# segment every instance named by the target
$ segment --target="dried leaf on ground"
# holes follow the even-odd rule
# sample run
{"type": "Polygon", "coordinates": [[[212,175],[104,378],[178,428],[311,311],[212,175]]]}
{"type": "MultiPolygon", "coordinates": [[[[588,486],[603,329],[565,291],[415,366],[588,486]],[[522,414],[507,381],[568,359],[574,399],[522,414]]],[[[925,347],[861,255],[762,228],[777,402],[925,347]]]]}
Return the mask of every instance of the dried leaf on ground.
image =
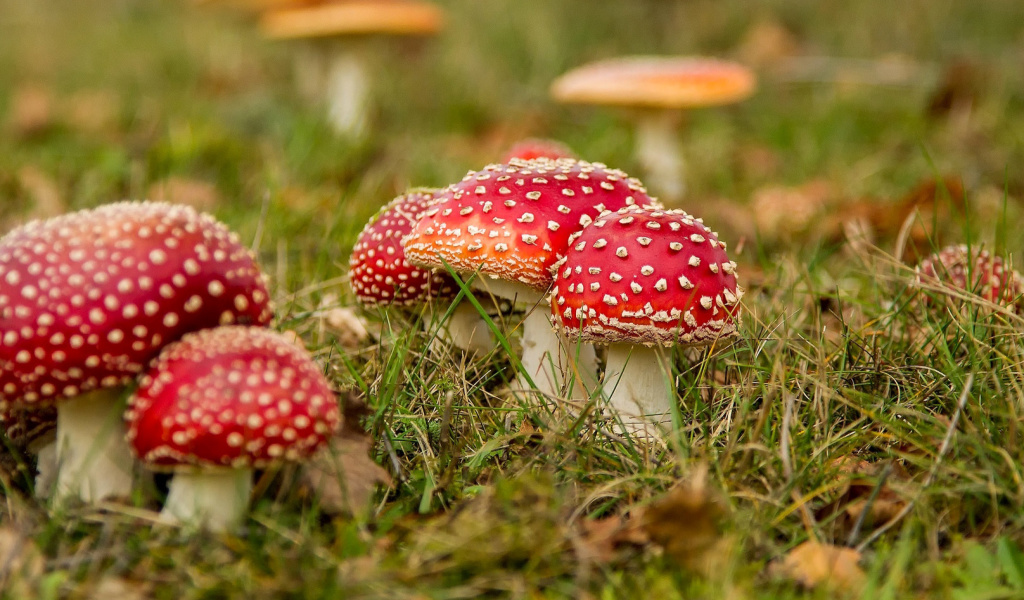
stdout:
{"type": "Polygon", "coordinates": [[[151,185],[147,192],[147,197],[152,200],[169,202],[188,205],[200,211],[211,211],[219,204],[219,193],[214,185],[205,181],[177,176],[173,176],[151,185]]]}
{"type": "Polygon", "coordinates": [[[723,499],[708,486],[706,469],[699,469],[696,473],[653,502],[635,512],[631,518],[631,527],[638,531],[622,532],[635,542],[645,537],[663,549],[665,553],[685,567],[706,573],[728,556],[729,539],[722,535],[721,525],[726,513],[723,499]]]}
{"type": "Polygon", "coordinates": [[[859,593],[865,582],[865,575],[858,564],[861,557],[860,553],[854,549],[825,544],[813,541],[807,541],[794,548],[781,559],[772,564],[770,569],[775,575],[787,578],[809,588],[825,586],[832,590],[854,594],[859,593]]]}
{"type": "Polygon", "coordinates": [[[335,514],[344,513],[357,514],[365,509],[378,485],[390,486],[393,482],[388,472],[375,462],[370,456],[373,445],[372,439],[359,428],[357,416],[366,406],[358,399],[351,395],[346,402],[344,426],[327,447],[316,454],[302,469],[301,481],[318,499],[320,508],[328,513],[335,514]]]}
{"type": "Polygon", "coordinates": [[[776,67],[800,53],[800,45],[795,35],[782,24],[776,20],[771,18],[766,19],[762,18],[750,26],[741,40],[736,50],[737,57],[744,63],[755,67],[766,68],[776,67]]]}
{"type": "Polygon", "coordinates": [[[83,133],[94,134],[116,133],[118,126],[118,119],[121,109],[119,96],[110,90],[83,90],[70,95],[62,104],[63,118],[69,126],[83,133]]]}
{"type": "Polygon", "coordinates": [[[103,577],[89,592],[89,597],[106,600],[146,600],[152,597],[153,587],[150,583],[130,580],[108,575],[103,577]]]}
{"type": "Polygon", "coordinates": [[[0,527],[0,591],[10,592],[12,597],[32,597],[32,591],[35,586],[35,582],[42,576],[44,568],[44,559],[38,548],[33,541],[11,527],[0,527]]]}
{"type": "Polygon", "coordinates": [[[872,463],[848,455],[832,460],[829,464],[830,470],[834,470],[836,478],[841,482],[836,498],[817,512],[820,519],[835,517],[834,523],[838,534],[844,536],[848,534],[863,514],[862,531],[869,531],[873,525],[877,526],[895,517],[906,506],[906,500],[893,489],[892,485],[905,481],[908,476],[905,470],[897,463],[892,463],[891,470],[881,488],[875,492],[885,466],[880,463],[872,463]]]}
{"type": "MultiPolygon", "coordinates": [[[[348,307],[336,307],[323,309],[321,313],[323,323],[329,331],[333,333],[343,348],[351,350],[360,348],[369,337],[369,332],[362,317],[354,310],[348,307]]],[[[336,297],[331,296],[324,299],[322,306],[330,306],[337,303],[336,297]]]]}
{"type": "Polygon", "coordinates": [[[18,185],[32,198],[33,206],[28,216],[32,218],[44,219],[60,215],[68,211],[59,187],[55,181],[40,169],[32,166],[25,166],[18,171],[18,185]]]}
{"type": "Polygon", "coordinates": [[[834,190],[829,182],[822,180],[813,180],[796,187],[772,185],[756,190],[753,195],[751,205],[759,233],[766,239],[776,241],[789,241],[792,237],[806,232],[834,198],[834,190]]]}
{"type": "Polygon", "coordinates": [[[51,91],[38,85],[28,84],[20,87],[13,94],[7,116],[7,126],[16,136],[28,137],[42,133],[53,125],[53,96],[51,91]]]}

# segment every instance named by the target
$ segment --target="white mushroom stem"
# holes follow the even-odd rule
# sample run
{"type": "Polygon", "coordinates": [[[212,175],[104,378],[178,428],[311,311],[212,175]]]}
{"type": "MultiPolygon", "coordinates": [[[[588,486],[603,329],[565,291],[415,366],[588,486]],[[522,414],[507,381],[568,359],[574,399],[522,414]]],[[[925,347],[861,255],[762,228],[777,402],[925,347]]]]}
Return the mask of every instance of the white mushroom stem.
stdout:
{"type": "Polygon", "coordinates": [[[238,526],[243,522],[249,503],[253,485],[252,469],[240,468],[236,469],[220,469],[203,472],[179,472],[174,475],[169,486],[169,492],[160,517],[165,522],[199,527],[215,532],[227,531],[238,526]]]}
{"type": "Polygon", "coordinates": [[[370,94],[370,78],[364,61],[358,49],[347,43],[338,42],[325,44],[326,60],[326,87],[325,91],[329,120],[338,133],[354,138],[360,138],[367,132],[370,94]]]}
{"type": "MultiPolygon", "coordinates": [[[[438,343],[448,343],[467,352],[478,354],[485,354],[494,349],[495,343],[487,324],[471,303],[463,300],[456,307],[446,322],[440,325],[440,329],[431,344],[431,351],[439,350],[433,346],[438,343]]],[[[441,305],[426,316],[431,317],[441,318],[448,309],[441,305]]],[[[433,318],[425,318],[424,323],[430,334],[438,325],[433,318]]]]}
{"type": "Polygon", "coordinates": [[[680,117],[677,111],[650,109],[639,113],[636,135],[636,155],[644,171],[644,179],[654,194],[671,202],[681,200],[686,192],[685,179],[685,163],[679,147],[678,134],[680,117]]]}
{"type": "Polygon", "coordinates": [[[97,390],[57,403],[56,453],[58,473],[54,497],[59,501],[78,499],[88,503],[94,503],[109,497],[121,497],[129,495],[132,485],[133,458],[131,452],[124,438],[123,407],[120,401],[121,388],[116,387],[97,390]]]}
{"type": "Polygon", "coordinates": [[[671,374],[668,351],[661,347],[648,348],[644,346],[618,343],[608,345],[603,391],[608,398],[608,405],[617,420],[621,422],[627,432],[640,435],[651,435],[659,428],[667,427],[671,420],[671,408],[676,396],[674,381],[671,374]]]}
{"type": "Polygon", "coordinates": [[[569,374],[578,371],[584,381],[573,381],[569,399],[584,400],[588,397],[588,392],[594,390],[597,379],[596,372],[596,356],[592,345],[586,344],[578,348],[570,343],[552,327],[549,316],[549,310],[544,294],[526,286],[496,279],[478,278],[473,281],[473,287],[481,289],[498,297],[505,298],[527,307],[525,319],[522,324],[522,355],[520,359],[525,373],[520,373],[517,384],[520,389],[531,389],[526,374],[532,379],[535,389],[544,397],[561,397],[563,385],[570,379],[569,374]],[[578,358],[575,370],[570,364],[578,358]]]}

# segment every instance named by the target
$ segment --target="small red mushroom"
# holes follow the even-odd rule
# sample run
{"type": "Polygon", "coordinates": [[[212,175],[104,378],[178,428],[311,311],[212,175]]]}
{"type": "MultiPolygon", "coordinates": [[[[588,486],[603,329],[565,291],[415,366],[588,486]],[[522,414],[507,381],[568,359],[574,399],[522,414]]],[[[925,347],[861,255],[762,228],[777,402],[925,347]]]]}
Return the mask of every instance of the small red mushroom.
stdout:
{"type": "MultiPolygon", "coordinates": [[[[350,257],[350,282],[357,299],[365,306],[426,307],[425,325],[429,327],[433,319],[431,304],[436,300],[453,299],[459,289],[455,281],[445,272],[432,270],[410,264],[407,260],[401,242],[428,209],[436,190],[413,190],[396,198],[371,219],[359,236],[350,257]]],[[[486,325],[471,304],[461,301],[447,322],[441,335],[457,347],[475,352],[485,353],[493,349],[494,345],[486,325]]]]}
{"type": "Polygon", "coordinates": [[[257,327],[229,326],[195,332],[166,347],[149,367],[124,416],[128,426],[127,438],[135,454],[151,469],[175,472],[162,515],[168,521],[196,524],[216,531],[236,526],[244,516],[251,492],[253,469],[306,458],[327,442],[339,425],[342,417],[330,385],[309,353],[281,334],[257,327]]]}
{"type": "Polygon", "coordinates": [[[985,300],[1003,307],[1015,313],[1024,301],[1024,280],[1018,272],[1007,265],[1003,258],[983,250],[974,251],[966,245],[953,245],[945,248],[921,261],[916,269],[916,284],[921,287],[926,286],[936,286],[962,292],[968,292],[976,294],[985,300]]]}
{"type": "Polygon", "coordinates": [[[604,387],[609,396],[609,403],[630,430],[640,430],[649,422],[664,423],[670,413],[674,390],[666,359],[657,347],[702,346],[736,335],[742,291],[736,283],[735,264],[727,257],[725,244],[703,223],[683,211],[630,207],[601,215],[591,225],[574,235],[568,255],[556,266],[557,279],[550,295],[553,322],[571,339],[609,345],[604,387]]]}
{"type": "MultiPolygon", "coordinates": [[[[472,284],[497,296],[529,305],[540,304],[552,281],[551,267],[567,250],[570,236],[591,223],[603,211],[634,205],[654,205],[656,201],[647,195],[641,183],[622,172],[600,164],[570,159],[525,161],[514,159],[507,164],[489,166],[480,171],[470,173],[460,182],[445,189],[403,243],[409,262],[439,269],[448,265],[461,275],[481,274],[472,284]]],[[[552,330],[544,310],[529,310],[523,325],[523,367],[542,393],[548,395],[559,393],[562,383],[561,369],[550,370],[546,365],[563,363],[560,340],[552,330]]],[[[596,368],[592,348],[586,348],[581,367],[584,376],[596,368]]]]}
{"type": "Polygon", "coordinates": [[[250,251],[223,224],[186,206],[146,202],[121,202],[24,225],[0,238],[0,411],[11,402],[28,409],[57,404],[58,497],[97,501],[104,497],[128,495],[131,484],[131,459],[120,432],[119,400],[124,388],[165,345],[190,331],[230,323],[267,324],[272,316],[266,282],[250,251]]]}

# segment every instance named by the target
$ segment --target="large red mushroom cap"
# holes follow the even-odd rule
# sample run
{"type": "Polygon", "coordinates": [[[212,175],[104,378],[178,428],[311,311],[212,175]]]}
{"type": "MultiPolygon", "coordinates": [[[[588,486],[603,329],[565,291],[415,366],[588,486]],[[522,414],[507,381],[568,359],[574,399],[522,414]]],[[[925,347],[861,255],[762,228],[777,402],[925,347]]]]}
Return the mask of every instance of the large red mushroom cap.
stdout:
{"type": "Polygon", "coordinates": [[[552,281],[550,268],[568,246],[570,235],[589,224],[603,211],[634,205],[652,205],[658,202],[648,196],[641,183],[622,172],[601,164],[569,159],[539,159],[528,161],[514,159],[507,164],[489,166],[480,171],[469,173],[461,182],[448,187],[437,195],[436,203],[428,210],[403,243],[410,262],[442,269],[446,263],[459,273],[480,272],[489,276],[520,283],[541,291],[546,290],[552,281]]]}
{"type": "Polygon", "coordinates": [[[566,145],[556,140],[535,138],[528,138],[513,145],[506,153],[501,162],[507,163],[514,159],[529,160],[544,158],[555,160],[564,158],[576,159],[575,153],[566,145]]]}
{"type": "Polygon", "coordinates": [[[953,245],[945,248],[933,255],[922,260],[916,268],[916,282],[919,286],[927,284],[975,293],[986,300],[1004,307],[1013,312],[1017,312],[1024,300],[1024,280],[1018,272],[1006,264],[1003,258],[983,250],[974,251],[966,245],[953,245]]]}
{"type": "Polygon", "coordinates": [[[425,213],[434,197],[435,190],[413,190],[396,198],[370,220],[359,236],[350,257],[350,283],[358,300],[367,306],[388,305],[412,305],[426,303],[436,297],[452,297],[457,290],[454,280],[445,273],[437,272],[410,264],[407,260],[401,242],[425,213]]]}
{"type": "Polygon", "coordinates": [[[261,468],[285,460],[297,460],[313,453],[331,437],[341,420],[339,407],[328,383],[309,353],[278,333],[255,327],[232,326],[210,329],[187,335],[179,342],[169,346],[154,360],[129,403],[125,416],[128,426],[127,438],[137,456],[151,468],[190,469],[194,467],[261,468]]]}
{"type": "Polygon", "coordinates": [[[215,219],[185,206],[148,202],[123,202],[27,224],[0,238],[0,407],[11,401],[30,403],[54,400],[129,382],[164,345],[181,337],[186,332],[228,323],[268,324],[272,315],[266,281],[249,250],[239,243],[238,237],[215,219]]]}
{"type": "Polygon", "coordinates": [[[570,338],[600,343],[622,342],[635,344],[700,345],[736,335],[742,291],[737,284],[735,265],[727,256],[725,243],[699,220],[682,211],[630,207],[602,215],[573,238],[571,247],[564,259],[556,266],[557,278],[550,297],[555,324],[560,324],[570,338]]]}

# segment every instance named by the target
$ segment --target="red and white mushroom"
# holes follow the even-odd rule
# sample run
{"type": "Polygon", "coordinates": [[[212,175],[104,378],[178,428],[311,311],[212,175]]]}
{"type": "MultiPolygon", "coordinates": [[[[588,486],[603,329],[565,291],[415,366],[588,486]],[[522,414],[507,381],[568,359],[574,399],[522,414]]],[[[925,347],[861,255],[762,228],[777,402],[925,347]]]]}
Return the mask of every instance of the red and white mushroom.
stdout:
{"type": "Polygon", "coordinates": [[[725,243],[699,220],[681,211],[631,207],[604,214],[574,237],[569,252],[556,267],[557,278],[550,297],[553,322],[571,339],[608,345],[604,386],[610,405],[630,432],[644,430],[647,423],[664,424],[669,418],[675,388],[662,347],[707,345],[736,335],[742,291],[737,284],[734,264],[727,256],[725,243]]]}
{"type": "Polygon", "coordinates": [[[953,245],[945,248],[933,255],[922,260],[916,268],[916,284],[920,287],[935,286],[957,292],[968,292],[976,294],[985,300],[1005,308],[1016,313],[1024,301],[1024,278],[998,255],[993,255],[984,250],[973,250],[966,245],[953,245]]]}
{"type": "Polygon", "coordinates": [[[272,316],[266,282],[252,255],[223,224],[190,208],[162,203],[122,202],[17,227],[0,240],[0,408],[12,403],[27,409],[57,404],[58,497],[93,501],[130,492],[132,464],[121,430],[119,400],[126,386],[165,345],[187,332],[226,323],[267,324],[272,316]]]}
{"type": "MultiPolygon", "coordinates": [[[[552,281],[551,267],[567,249],[570,236],[592,222],[603,211],[634,205],[654,204],[639,181],[605,165],[568,159],[511,160],[509,164],[488,166],[440,192],[436,200],[403,243],[410,262],[438,269],[448,265],[461,275],[481,274],[472,284],[497,296],[531,306],[523,325],[523,368],[544,395],[559,394],[568,360],[560,351],[561,343],[545,315],[546,309],[531,309],[542,301],[552,281]]],[[[596,360],[591,347],[574,349],[583,378],[595,380],[596,360]]]]}
{"type": "MultiPolygon", "coordinates": [[[[446,272],[436,271],[410,264],[407,260],[401,242],[428,209],[436,190],[413,190],[396,198],[367,224],[358,238],[350,258],[350,283],[358,301],[367,306],[426,307],[425,325],[429,327],[436,312],[430,308],[433,301],[454,298],[458,292],[458,285],[446,272]]],[[[473,352],[485,353],[493,349],[494,345],[486,324],[469,302],[460,302],[438,335],[458,347],[473,352]]]]}
{"type": "Polygon", "coordinates": [[[137,456],[151,469],[174,472],[162,515],[166,520],[222,530],[235,526],[243,519],[251,494],[253,469],[306,458],[329,440],[342,420],[338,404],[327,380],[309,353],[278,333],[257,327],[227,326],[196,332],[165,348],[143,376],[124,416],[128,425],[127,438],[137,456]]]}

